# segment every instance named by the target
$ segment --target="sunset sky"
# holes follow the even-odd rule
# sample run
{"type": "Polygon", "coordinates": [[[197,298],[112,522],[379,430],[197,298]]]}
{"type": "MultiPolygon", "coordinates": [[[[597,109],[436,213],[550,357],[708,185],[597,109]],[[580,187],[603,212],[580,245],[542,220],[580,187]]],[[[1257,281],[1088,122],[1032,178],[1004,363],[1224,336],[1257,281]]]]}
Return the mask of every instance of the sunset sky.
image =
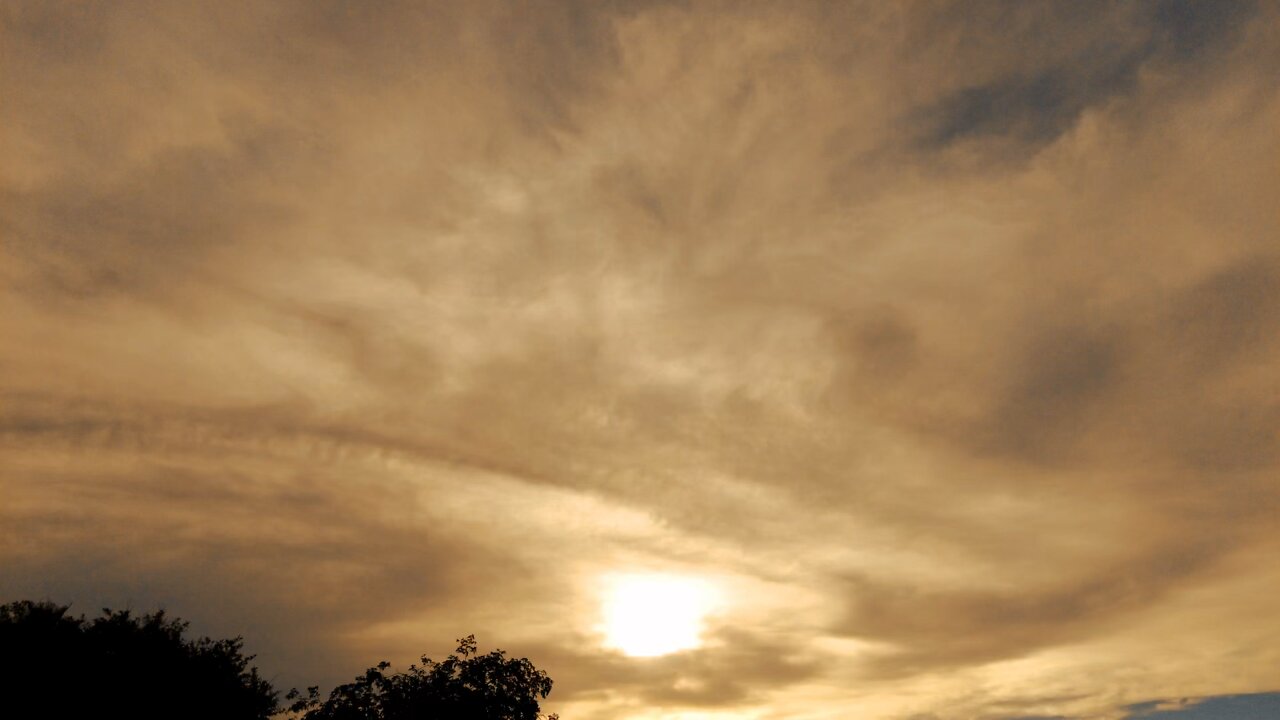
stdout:
{"type": "Polygon", "coordinates": [[[569,720],[859,720],[1233,718],[1280,697],[1205,698],[1280,691],[1280,2],[481,2],[17,2],[0,4],[0,601],[49,598],[91,615],[103,607],[169,610],[204,635],[241,636],[274,686],[335,685],[377,662],[444,656],[463,635],[530,659],[556,682],[545,708],[569,720]]]}

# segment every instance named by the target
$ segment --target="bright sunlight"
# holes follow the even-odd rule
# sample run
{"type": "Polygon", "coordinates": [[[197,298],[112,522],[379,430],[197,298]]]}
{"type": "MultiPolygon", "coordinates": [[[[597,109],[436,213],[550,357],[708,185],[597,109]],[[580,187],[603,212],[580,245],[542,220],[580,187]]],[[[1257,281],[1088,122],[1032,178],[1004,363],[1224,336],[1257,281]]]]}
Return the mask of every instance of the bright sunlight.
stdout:
{"type": "Polygon", "coordinates": [[[718,593],[712,584],[702,579],[675,575],[640,573],[616,575],[606,578],[603,608],[603,622],[606,645],[633,657],[653,657],[698,647],[702,641],[701,636],[705,619],[718,603],[718,593]]]}

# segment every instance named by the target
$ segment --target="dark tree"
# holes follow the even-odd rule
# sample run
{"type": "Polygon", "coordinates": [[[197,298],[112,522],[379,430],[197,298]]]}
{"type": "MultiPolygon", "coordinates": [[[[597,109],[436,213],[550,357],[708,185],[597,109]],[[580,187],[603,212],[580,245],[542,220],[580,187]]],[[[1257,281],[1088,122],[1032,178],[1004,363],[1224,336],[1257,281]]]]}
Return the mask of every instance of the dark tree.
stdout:
{"type": "Polygon", "coordinates": [[[0,716],[10,716],[18,708],[26,708],[31,717],[68,718],[96,718],[110,715],[139,720],[183,718],[187,720],[266,720],[277,710],[277,694],[249,663],[254,657],[242,655],[242,638],[184,640],[187,622],[168,619],[162,611],[134,617],[129,611],[103,611],[103,615],[91,621],[67,615],[69,607],[46,602],[19,601],[0,606],[0,697],[9,707],[0,706],[0,716]]]}
{"type": "Polygon", "coordinates": [[[370,669],[351,683],[337,687],[324,702],[320,702],[316,688],[310,688],[310,697],[295,703],[293,710],[304,713],[303,720],[538,720],[540,700],[549,694],[553,683],[544,672],[535,668],[529,659],[509,659],[501,649],[479,656],[474,635],[460,640],[456,653],[439,663],[423,656],[421,666],[411,665],[406,672],[389,674],[386,661],[370,669]]]}

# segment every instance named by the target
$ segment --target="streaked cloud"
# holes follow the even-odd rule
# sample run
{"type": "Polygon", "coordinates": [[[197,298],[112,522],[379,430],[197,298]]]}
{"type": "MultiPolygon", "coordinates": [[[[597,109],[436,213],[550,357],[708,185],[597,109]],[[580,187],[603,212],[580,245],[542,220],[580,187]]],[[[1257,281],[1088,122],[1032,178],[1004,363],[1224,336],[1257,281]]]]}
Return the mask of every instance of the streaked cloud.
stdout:
{"type": "Polygon", "coordinates": [[[0,236],[0,595],[146,608],[162,603],[203,632],[244,634],[277,686],[340,682],[374,662],[445,653],[462,634],[530,657],[557,681],[550,706],[568,717],[1122,717],[1160,699],[1273,692],[1280,618],[1263,598],[1275,595],[1280,417],[1280,214],[1280,15],[1268,3],[335,3],[15,3],[0,12],[0,236]],[[595,582],[610,572],[676,572],[706,577],[730,598],[696,651],[630,659],[603,647],[595,582]]]}

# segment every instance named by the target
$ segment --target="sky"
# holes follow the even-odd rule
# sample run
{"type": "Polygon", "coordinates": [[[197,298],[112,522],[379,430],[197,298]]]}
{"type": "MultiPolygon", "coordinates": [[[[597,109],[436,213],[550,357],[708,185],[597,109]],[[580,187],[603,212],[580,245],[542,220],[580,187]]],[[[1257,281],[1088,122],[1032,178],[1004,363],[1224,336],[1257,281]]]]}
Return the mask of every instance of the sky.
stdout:
{"type": "Polygon", "coordinates": [[[337,684],[377,662],[444,656],[463,635],[530,659],[556,683],[543,708],[571,720],[925,720],[1026,718],[1216,720],[1280,706],[1280,250],[1280,6],[1272,2],[339,2],[17,2],[0,9],[0,602],[48,598],[92,615],[101,607],[169,610],[202,634],[241,636],[275,687],[337,684]],[[640,653],[622,637],[657,638],[685,635],[640,653]]]}

